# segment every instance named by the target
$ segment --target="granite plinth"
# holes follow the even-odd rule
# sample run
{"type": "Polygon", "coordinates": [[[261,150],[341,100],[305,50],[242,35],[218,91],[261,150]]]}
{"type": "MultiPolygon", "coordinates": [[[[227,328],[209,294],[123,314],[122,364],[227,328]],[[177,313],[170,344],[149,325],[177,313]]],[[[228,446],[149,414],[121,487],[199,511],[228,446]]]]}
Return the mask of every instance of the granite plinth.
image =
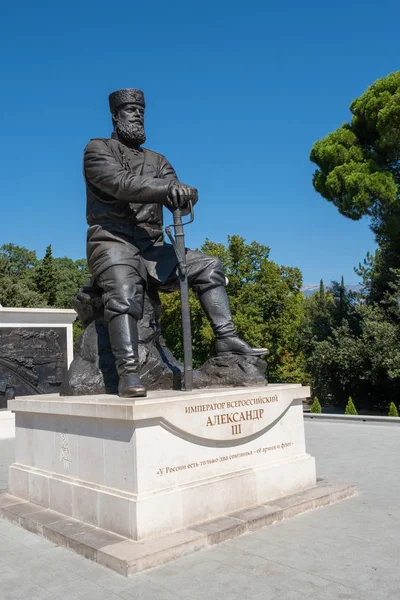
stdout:
{"type": "Polygon", "coordinates": [[[129,576],[149,568],[157,566],[182,556],[279,522],[283,520],[351,497],[357,494],[357,487],[349,484],[331,484],[325,481],[319,481],[314,487],[273,502],[223,516],[205,523],[154,539],[135,541],[73,519],[51,510],[20,499],[7,493],[0,493],[0,517],[18,525],[51,541],[115,571],[125,576],[129,576]]]}
{"type": "Polygon", "coordinates": [[[302,400],[309,395],[309,389],[295,384],[273,384],[268,386],[198,390],[190,393],[171,391],[150,392],[148,398],[124,400],[112,395],[62,397],[55,395],[32,396],[10,401],[8,407],[16,413],[16,459],[10,470],[9,493],[32,503],[133,540],[145,540],[195,526],[225,515],[267,503],[315,486],[316,480],[314,459],[305,452],[302,400]]]}

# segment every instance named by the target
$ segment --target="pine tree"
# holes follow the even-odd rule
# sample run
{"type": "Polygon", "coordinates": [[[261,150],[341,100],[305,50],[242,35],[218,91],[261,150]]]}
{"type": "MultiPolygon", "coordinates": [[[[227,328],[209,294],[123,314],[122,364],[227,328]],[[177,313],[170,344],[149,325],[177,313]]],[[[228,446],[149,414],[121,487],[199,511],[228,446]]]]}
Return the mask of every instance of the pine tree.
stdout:
{"type": "Polygon", "coordinates": [[[317,397],[315,397],[311,406],[311,410],[310,408],[311,413],[322,413],[322,410],[321,405],[317,397]]]}
{"type": "Polygon", "coordinates": [[[323,302],[324,304],[325,296],[325,288],[324,283],[322,278],[320,281],[319,297],[322,304],[323,302]]]}
{"type": "Polygon", "coordinates": [[[391,402],[389,408],[388,416],[395,417],[399,417],[398,409],[397,408],[394,402],[391,402]]]}
{"type": "Polygon", "coordinates": [[[348,415],[358,415],[358,413],[351,397],[349,397],[348,400],[348,402],[345,409],[345,414],[348,415]]]}
{"type": "Polygon", "coordinates": [[[37,270],[36,278],[36,285],[38,290],[45,298],[49,306],[54,306],[57,294],[57,280],[56,271],[52,254],[52,248],[50,244],[46,249],[46,253],[37,270]]]}
{"type": "Polygon", "coordinates": [[[345,302],[346,292],[344,282],[344,278],[342,274],[339,292],[339,309],[342,315],[345,311],[345,302]]]}

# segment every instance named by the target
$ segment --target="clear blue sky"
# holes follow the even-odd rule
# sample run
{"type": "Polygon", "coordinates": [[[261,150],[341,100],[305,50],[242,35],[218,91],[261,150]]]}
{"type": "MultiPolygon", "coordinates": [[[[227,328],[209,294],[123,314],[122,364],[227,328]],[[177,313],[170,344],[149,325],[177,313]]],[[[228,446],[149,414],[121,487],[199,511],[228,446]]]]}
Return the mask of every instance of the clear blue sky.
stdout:
{"type": "Polygon", "coordinates": [[[336,209],[314,192],[311,181],[314,167],[308,160],[312,144],[349,118],[349,104],[376,79],[399,69],[398,34],[400,10],[399,0],[271,1],[199,0],[108,2],[101,0],[36,1],[2,2],[0,12],[1,89],[1,243],[12,242],[36,250],[40,257],[51,242],[54,255],[79,258],[85,255],[85,191],[82,176],[82,150],[90,138],[107,136],[112,132],[107,99],[109,92],[126,86],[144,89],[147,101],[146,121],[147,147],[167,155],[182,181],[198,187],[200,197],[195,222],[187,231],[187,245],[198,247],[206,237],[223,243],[231,233],[271,246],[271,258],[282,264],[300,266],[307,284],[344,277],[348,284],[357,281],[353,268],[375,244],[367,222],[353,222],[339,215],[336,209]]]}

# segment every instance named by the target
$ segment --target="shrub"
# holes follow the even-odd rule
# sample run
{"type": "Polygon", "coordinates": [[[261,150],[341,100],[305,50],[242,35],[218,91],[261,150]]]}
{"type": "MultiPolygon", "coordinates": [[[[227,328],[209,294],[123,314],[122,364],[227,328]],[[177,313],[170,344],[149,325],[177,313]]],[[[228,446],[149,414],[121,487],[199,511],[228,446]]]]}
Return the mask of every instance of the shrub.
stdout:
{"type": "Polygon", "coordinates": [[[311,405],[311,413],[322,413],[322,410],[321,405],[317,397],[315,397],[311,405]]]}
{"type": "Polygon", "coordinates": [[[358,415],[358,413],[351,397],[349,397],[348,400],[348,402],[345,409],[345,414],[348,415],[358,415]]]}
{"type": "Polygon", "coordinates": [[[395,417],[399,417],[398,409],[397,408],[394,402],[391,402],[389,408],[388,416],[395,417]]]}

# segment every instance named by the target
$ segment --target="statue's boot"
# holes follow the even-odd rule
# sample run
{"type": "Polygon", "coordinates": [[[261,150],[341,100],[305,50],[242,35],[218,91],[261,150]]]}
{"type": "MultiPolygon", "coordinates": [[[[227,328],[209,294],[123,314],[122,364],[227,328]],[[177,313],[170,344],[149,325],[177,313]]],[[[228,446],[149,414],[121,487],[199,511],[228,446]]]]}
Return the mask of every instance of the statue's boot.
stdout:
{"type": "Polygon", "coordinates": [[[139,376],[138,335],[138,328],[136,320],[130,314],[122,314],[116,316],[110,320],[108,324],[109,336],[112,350],[115,358],[117,371],[119,376],[118,392],[120,397],[130,398],[146,396],[146,388],[142,383],[139,376]]]}
{"type": "Polygon", "coordinates": [[[211,324],[213,330],[216,337],[216,351],[218,355],[225,355],[232,354],[252,356],[264,356],[270,352],[264,348],[253,348],[238,336],[233,322],[225,286],[219,286],[204,292],[199,295],[199,299],[202,307],[211,324]]]}

